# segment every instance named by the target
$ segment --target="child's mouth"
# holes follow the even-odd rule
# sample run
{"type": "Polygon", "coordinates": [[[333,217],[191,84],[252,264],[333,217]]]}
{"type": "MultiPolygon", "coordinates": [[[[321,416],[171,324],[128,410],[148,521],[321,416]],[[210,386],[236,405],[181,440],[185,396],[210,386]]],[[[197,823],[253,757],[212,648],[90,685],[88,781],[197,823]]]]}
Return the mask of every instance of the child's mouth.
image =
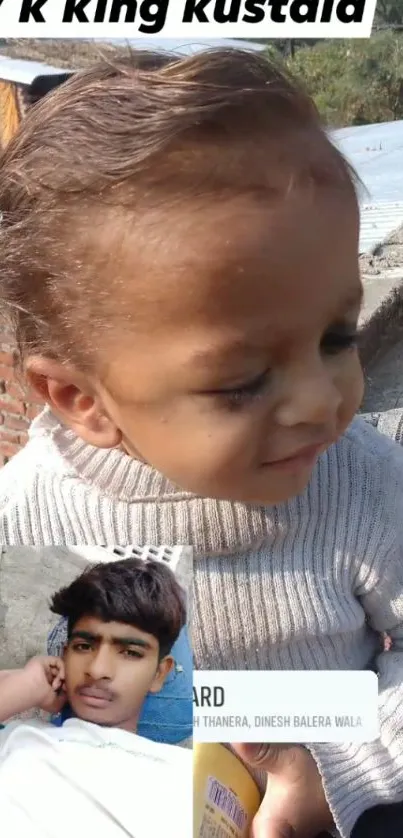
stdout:
{"type": "Polygon", "coordinates": [[[310,467],[313,467],[318,457],[329,445],[323,443],[303,448],[289,456],[263,463],[263,467],[270,468],[280,471],[286,471],[293,472],[310,467]]]}

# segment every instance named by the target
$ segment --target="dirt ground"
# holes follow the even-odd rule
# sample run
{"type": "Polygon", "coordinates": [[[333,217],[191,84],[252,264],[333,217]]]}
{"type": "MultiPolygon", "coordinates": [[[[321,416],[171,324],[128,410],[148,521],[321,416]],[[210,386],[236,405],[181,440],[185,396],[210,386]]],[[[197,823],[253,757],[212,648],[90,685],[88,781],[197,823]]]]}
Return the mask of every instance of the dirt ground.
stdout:
{"type": "Polygon", "coordinates": [[[382,299],[382,304],[364,327],[363,335],[364,345],[363,353],[366,378],[366,391],[362,408],[363,412],[374,412],[403,407],[403,226],[398,229],[382,244],[378,246],[373,254],[362,256],[360,261],[365,286],[375,299],[382,299]]]}
{"type": "Polygon", "coordinates": [[[0,40],[0,54],[25,60],[33,60],[53,65],[60,68],[73,69],[83,68],[92,65],[102,56],[114,59],[130,49],[123,40],[122,46],[115,46],[101,41],[41,39],[5,39],[4,41],[0,40]]]}
{"type": "Polygon", "coordinates": [[[385,242],[378,246],[373,254],[367,255],[363,255],[360,260],[362,272],[368,275],[379,275],[387,269],[402,267],[402,275],[403,273],[403,225],[393,233],[385,242]]]}

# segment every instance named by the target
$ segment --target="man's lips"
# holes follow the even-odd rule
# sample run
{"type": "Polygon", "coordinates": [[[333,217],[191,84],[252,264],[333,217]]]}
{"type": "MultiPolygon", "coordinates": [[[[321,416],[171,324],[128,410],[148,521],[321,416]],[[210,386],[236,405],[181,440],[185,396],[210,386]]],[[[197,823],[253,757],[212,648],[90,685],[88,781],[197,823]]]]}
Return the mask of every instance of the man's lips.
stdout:
{"type": "Polygon", "coordinates": [[[315,445],[307,446],[298,450],[291,454],[269,461],[264,462],[262,466],[269,467],[281,470],[292,470],[296,468],[301,468],[313,464],[317,458],[331,443],[322,442],[315,445]]]}
{"type": "Polygon", "coordinates": [[[103,707],[110,703],[113,699],[113,696],[110,691],[94,687],[82,687],[77,689],[77,693],[83,702],[89,706],[96,707],[103,707]]]}

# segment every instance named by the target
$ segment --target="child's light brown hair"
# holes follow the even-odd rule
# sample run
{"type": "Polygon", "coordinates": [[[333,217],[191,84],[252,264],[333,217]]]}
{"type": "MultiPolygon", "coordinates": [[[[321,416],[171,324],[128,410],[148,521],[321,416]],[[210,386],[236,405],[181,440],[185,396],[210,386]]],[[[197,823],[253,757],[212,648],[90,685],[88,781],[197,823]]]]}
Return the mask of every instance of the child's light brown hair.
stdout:
{"type": "Polygon", "coordinates": [[[113,332],[114,314],[131,321],[137,313],[125,310],[117,260],[103,246],[106,227],[115,228],[115,242],[148,214],[156,207],[165,206],[168,219],[171,204],[250,192],[265,198],[279,191],[278,168],[287,167],[290,186],[305,181],[354,190],[354,176],[348,164],[327,138],[312,100],[286,73],[264,55],[231,49],[216,49],[187,58],[151,53],[135,53],[113,65],[105,61],[76,75],[32,108],[0,159],[0,298],[15,330],[22,354],[40,352],[54,358],[74,361],[84,369],[91,369],[100,334],[113,332]]]}
{"type": "Polygon", "coordinates": [[[71,77],[72,72],[54,73],[44,76],[37,76],[30,85],[14,83],[0,78],[0,148],[5,148],[17,132],[28,110],[50,92],[71,77]]]}

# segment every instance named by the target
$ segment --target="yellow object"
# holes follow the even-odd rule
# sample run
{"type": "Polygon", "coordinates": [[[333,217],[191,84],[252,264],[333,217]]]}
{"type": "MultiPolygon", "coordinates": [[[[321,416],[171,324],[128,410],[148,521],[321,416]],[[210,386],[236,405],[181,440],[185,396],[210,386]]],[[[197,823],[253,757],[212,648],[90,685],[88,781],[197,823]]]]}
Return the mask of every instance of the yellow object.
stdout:
{"type": "Polygon", "coordinates": [[[193,747],[194,754],[193,763],[194,819],[193,838],[248,838],[252,820],[260,805],[260,793],[254,781],[242,763],[228,750],[219,744],[195,743],[193,747]]]}

